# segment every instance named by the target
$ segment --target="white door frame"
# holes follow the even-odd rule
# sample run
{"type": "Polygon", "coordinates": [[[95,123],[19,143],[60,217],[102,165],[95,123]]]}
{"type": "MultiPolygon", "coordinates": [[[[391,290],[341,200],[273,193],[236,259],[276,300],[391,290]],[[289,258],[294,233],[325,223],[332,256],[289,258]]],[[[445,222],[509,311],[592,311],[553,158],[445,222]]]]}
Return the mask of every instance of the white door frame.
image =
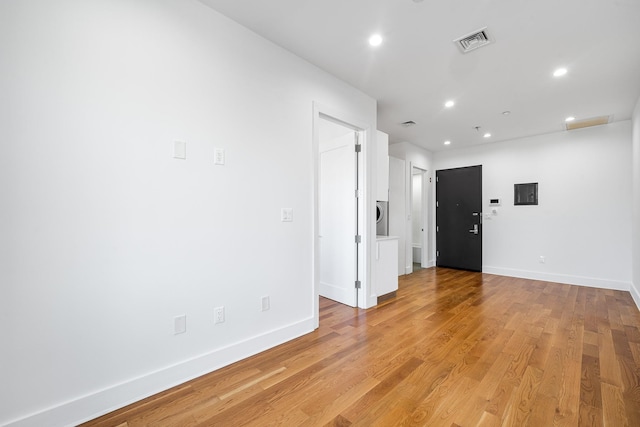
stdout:
{"type": "Polygon", "coordinates": [[[368,308],[377,304],[377,299],[371,288],[371,254],[376,241],[370,237],[375,235],[375,201],[372,196],[370,183],[372,179],[373,157],[375,151],[375,128],[365,120],[313,102],[313,112],[312,125],[313,131],[312,146],[313,168],[313,263],[312,273],[313,291],[312,303],[315,328],[319,327],[319,311],[320,251],[319,226],[319,128],[319,120],[324,119],[330,120],[359,132],[362,149],[359,176],[360,197],[359,202],[359,224],[361,236],[360,250],[358,256],[358,275],[361,282],[361,287],[358,293],[358,308],[368,308]]]}

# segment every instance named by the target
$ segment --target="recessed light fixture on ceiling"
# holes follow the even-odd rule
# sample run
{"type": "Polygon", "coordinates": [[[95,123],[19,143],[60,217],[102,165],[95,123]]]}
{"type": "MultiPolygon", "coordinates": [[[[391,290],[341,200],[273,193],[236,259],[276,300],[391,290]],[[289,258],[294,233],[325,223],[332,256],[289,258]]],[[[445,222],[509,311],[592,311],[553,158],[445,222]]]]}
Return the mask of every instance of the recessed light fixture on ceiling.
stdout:
{"type": "Polygon", "coordinates": [[[408,127],[416,125],[416,122],[410,120],[408,121],[403,122],[400,124],[404,127],[408,127]]]}
{"type": "Polygon", "coordinates": [[[570,116],[566,118],[565,121],[566,122],[571,122],[575,120],[575,117],[571,116],[570,116]]]}
{"type": "Polygon", "coordinates": [[[558,68],[553,72],[553,76],[556,77],[560,77],[566,75],[568,71],[566,68],[558,68]]]}
{"type": "Polygon", "coordinates": [[[450,108],[454,106],[455,104],[456,103],[452,100],[447,101],[444,105],[446,106],[444,107],[450,108]]]}
{"type": "Polygon", "coordinates": [[[486,133],[482,136],[485,138],[490,138],[492,136],[491,133],[486,133]]]}
{"type": "Polygon", "coordinates": [[[380,46],[383,40],[381,35],[379,34],[373,34],[369,39],[368,41],[370,45],[375,47],[380,46]]]}
{"type": "Polygon", "coordinates": [[[450,145],[451,143],[451,141],[447,140],[448,141],[444,141],[444,145],[450,145]]]}
{"type": "Polygon", "coordinates": [[[502,115],[507,116],[511,114],[511,111],[507,110],[505,111],[504,112],[503,110],[502,115]]]}

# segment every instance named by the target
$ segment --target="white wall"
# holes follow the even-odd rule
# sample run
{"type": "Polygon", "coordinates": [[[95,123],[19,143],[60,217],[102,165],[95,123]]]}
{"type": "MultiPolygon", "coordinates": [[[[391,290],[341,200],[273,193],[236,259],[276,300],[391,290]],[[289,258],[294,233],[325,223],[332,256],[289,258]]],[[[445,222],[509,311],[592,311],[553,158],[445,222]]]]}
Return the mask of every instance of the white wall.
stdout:
{"type": "Polygon", "coordinates": [[[398,276],[406,274],[406,259],[408,255],[405,253],[406,249],[407,233],[410,229],[407,228],[406,184],[406,176],[405,161],[390,155],[389,160],[389,203],[388,207],[389,219],[389,235],[398,237],[398,276]]]}
{"type": "Polygon", "coordinates": [[[631,293],[637,305],[640,307],[640,98],[639,98],[634,111],[632,119],[632,137],[633,153],[632,157],[633,169],[633,206],[632,249],[632,282],[631,293]]]}
{"type": "Polygon", "coordinates": [[[310,331],[313,327],[313,208],[312,103],[317,102],[369,123],[376,130],[376,101],[192,0],[60,0],[0,1],[0,130],[5,147],[0,160],[0,284],[0,324],[4,325],[0,361],[0,424],[51,426],[75,424],[310,331]],[[173,140],[187,141],[187,160],[173,160],[173,140]],[[187,333],[173,336],[173,316],[187,315],[187,333]],[[226,323],[213,325],[213,307],[226,306],[226,323]],[[226,166],[213,166],[214,147],[226,149],[226,166]],[[294,208],[294,223],[280,223],[280,207],[294,208]],[[260,301],[263,295],[271,296],[271,311],[262,312],[260,301]],[[248,266],[244,254],[249,246],[255,255],[248,266]]]}
{"type": "MultiPolygon", "coordinates": [[[[431,180],[434,175],[432,164],[432,154],[427,150],[407,142],[403,142],[389,145],[389,155],[405,161],[405,193],[401,200],[405,205],[404,212],[412,212],[410,192],[411,190],[412,168],[416,167],[427,171],[427,175],[431,180]]],[[[411,272],[413,267],[411,262],[412,244],[411,237],[412,229],[411,218],[409,214],[404,220],[404,236],[410,236],[406,238],[399,239],[399,252],[404,248],[405,255],[404,271],[400,270],[400,274],[406,274],[411,272]]],[[[429,265],[435,265],[435,246],[430,236],[427,240],[430,243],[427,245],[429,265]]],[[[432,182],[429,182],[427,187],[423,193],[428,201],[432,200],[432,195],[435,190],[432,182]]],[[[427,216],[425,224],[431,224],[433,220],[430,216],[431,209],[429,206],[425,215],[427,216]]],[[[427,234],[434,229],[435,225],[427,230],[427,234]]],[[[394,199],[399,200],[400,196],[396,194],[394,199]]],[[[390,206],[391,204],[391,193],[390,195],[390,206]]]]}
{"type": "Polygon", "coordinates": [[[474,165],[483,165],[483,212],[490,212],[489,198],[502,198],[502,204],[497,215],[483,221],[483,272],[601,287],[628,290],[631,282],[631,181],[631,121],[567,132],[561,132],[499,143],[484,145],[469,149],[438,152],[434,157],[435,170],[474,165]],[[513,189],[514,183],[539,182],[539,206],[513,206],[513,189]],[[546,264],[539,263],[539,256],[546,256],[546,264]]]}

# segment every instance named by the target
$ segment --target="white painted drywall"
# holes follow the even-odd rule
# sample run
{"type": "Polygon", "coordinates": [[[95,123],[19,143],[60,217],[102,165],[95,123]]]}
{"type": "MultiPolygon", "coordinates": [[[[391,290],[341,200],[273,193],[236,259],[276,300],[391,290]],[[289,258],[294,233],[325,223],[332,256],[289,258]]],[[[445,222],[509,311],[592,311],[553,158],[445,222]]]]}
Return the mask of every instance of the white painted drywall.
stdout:
{"type": "Polygon", "coordinates": [[[314,101],[363,120],[376,129],[376,101],[193,0],[82,1],[8,0],[0,1],[0,124],[4,150],[0,159],[0,284],[0,322],[4,326],[0,356],[0,424],[64,426],[90,418],[310,331],[313,327],[313,202],[312,105],[314,101]],[[186,160],[172,159],[174,140],[186,141],[186,160]],[[187,333],[173,336],[173,318],[185,314],[187,333]],[[226,322],[213,325],[213,307],[226,306],[226,322]],[[226,149],[226,166],[214,166],[214,148],[226,149]],[[293,223],[280,222],[280,208],[293,208],[293,223]],[[261,312],[261,297],[270,295],[271,310],[261,312]],[[247,266],[247,248],[255,255],[247,266]]]}
{"type": "Polygon", "coordinates": [[[640,98],[639,98],[632,116],[632,143],[633,147],[632,152],[633,184],[633,195],[632,248],[632,280],[631,293],[638,307],[640,307],[640,98]]]}
{"type": "Polygon", "coordinates": [[[563,132],[480,146],[470,149],[439,152],[434,154],[434,166],[436,170],[481,164],[483,168],[483,206],[485,213],[490,212],[489,198],[502,198],[502,203],[496,215],[484,220],[483,231],[483,268],[484,272],[600,287],[629,290],[631,280],[632,177],[631,170],[631,121],[624,121],[607,125],[567,132],[563,132]],[[513,206],[513,187],[515,183],[539,182],[539,206],[513,206]],[[539,263],[539,256],[546,256],[546,264],[539,263]]]}
{"type": "Polygon", "coordinates": [[[406,220],[407,216],[406,195],[405,161],[390,155],[389,160],[389,203],[388,207],[389,217],[389,235],[398,237],[398,276],[405,274],[405,263],[406,255],[405,251],[407,236],[407,227],[406,220]]]}
{"type": "MultiPolygon", "coordinates": [[[[423,193],[427,201],[427,210],[422,213],[426,216],[424,224],[429,224],[428,229],[429,236],[427,240],[426,250],[428,251],[428,262],[430,266],[435,265],[435,245],[431,237],[435,228],[435,220],[431,214],[431,206],[435,189],[433,181],[432,153],[422,148],[407,142],[403,142],[389,145],[389,155],[405,161],[404,182],[405,180],[404,197],[399,194],[394,194],[394,199],[405,204],[404,211],[411,212],[410,199],[410,192],[412,176],[412,168],[416,167],[427,171],[427,187],[423,193]]],[[[399,253],[411,254],[413,249],[411,239],[401,239],[399,241],[399,253]]],[[[412,271],[411,257],[404,256],[403,265],[399,274],[406,274],[412,271]]],[[[404,219],[404,236],[411,236],[412,230],[411,218],[409,214],[404,219]]],[[[391,205],[391,188],[390,191],[390,209],[394,209],[391,205]]]]}

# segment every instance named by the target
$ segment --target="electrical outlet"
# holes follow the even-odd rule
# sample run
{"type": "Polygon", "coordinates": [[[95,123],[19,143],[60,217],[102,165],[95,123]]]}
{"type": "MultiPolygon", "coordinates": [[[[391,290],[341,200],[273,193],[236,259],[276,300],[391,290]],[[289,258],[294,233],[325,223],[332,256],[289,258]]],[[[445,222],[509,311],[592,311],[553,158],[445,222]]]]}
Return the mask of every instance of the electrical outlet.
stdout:
{"type": "Polygon", "coordinates": [[[540,263],[544,264],[546,261],[546,257],[544,256],[540,256],[539,259],[539,263],[540,263]]]}
{"type": "Polygon", "coordinates": [[[174,319],[174,335],[181,334],[186,332],[186,315],[179,315],[181,316],[176,316],[174,319]]]}
{"type": "Polygon", "coordinates": [[[220,306],[222,307],[218,307],[214,308],[214,324],[223,323],[225,320],[225,311],[224,306],[220,306]]]}
{"type": "Polygon", "coordinates": [[[293,222],[293,209],[291,208],[282,208],[281,211],[281,221],[284,222],[293,222]]]}
{"type": "Polygon", "coordinates": [[[270,308],[270,298],[269,296],[265,296],[263,297],[262,298],[262,311],[268,311],[270,308]]]}

